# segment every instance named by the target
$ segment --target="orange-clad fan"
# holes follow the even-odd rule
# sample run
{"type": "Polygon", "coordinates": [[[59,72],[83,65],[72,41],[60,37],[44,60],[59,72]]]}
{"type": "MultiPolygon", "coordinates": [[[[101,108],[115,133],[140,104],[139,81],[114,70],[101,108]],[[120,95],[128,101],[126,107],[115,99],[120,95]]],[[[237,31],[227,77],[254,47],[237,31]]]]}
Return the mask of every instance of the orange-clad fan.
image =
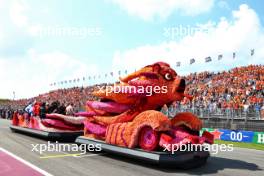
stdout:
{"type": "Polygon", "coordinates": [[[39,116],[40,114],[40,103],[38,102],[36,102],[33,107],[33,115],[35,116],[39,116]]]}

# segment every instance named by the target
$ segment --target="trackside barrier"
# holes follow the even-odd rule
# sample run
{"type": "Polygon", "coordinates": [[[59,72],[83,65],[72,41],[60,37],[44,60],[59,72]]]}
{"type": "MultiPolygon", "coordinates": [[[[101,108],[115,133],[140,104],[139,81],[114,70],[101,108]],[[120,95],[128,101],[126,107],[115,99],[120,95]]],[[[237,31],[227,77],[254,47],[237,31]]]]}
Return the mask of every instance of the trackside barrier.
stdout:
{"type": "Polygon", "coordinates": [[[258,132],[248,131],[236,130],[222,129],[204,128],[200,131],[200,135],[201,133],[202,135],[203,131],[207,131],[213,134],[215,139],[226,141],[239,142],[253,143],[260,144],[264,144],[264,132],[258,132]]]}

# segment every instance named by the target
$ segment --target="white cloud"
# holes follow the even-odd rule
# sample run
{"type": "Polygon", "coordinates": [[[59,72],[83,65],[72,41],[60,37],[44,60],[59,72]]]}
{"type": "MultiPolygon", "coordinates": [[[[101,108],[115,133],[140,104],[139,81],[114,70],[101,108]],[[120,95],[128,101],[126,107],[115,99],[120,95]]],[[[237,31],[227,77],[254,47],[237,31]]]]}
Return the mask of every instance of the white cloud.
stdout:
{"type": "Polygon", "coordinates": [[[25,13],[28,9],[29,11],[29,7],[24,1],[20,0],[21,1],[14,1],[10,6],[10,12],[9,10],[10,17],[12,21],[16,26],[20,27],[24,27],[28,25],[28,18],[25,13]]]}
{"type": "MultiPolygon", "coordinates": [[[[1,25],[0,27],[0,41],[2,41],[4,38],[4,33],[2,29],[1,30],[1,25]]],[[[1,47],[1,42],[0,44],[1,47]]]]}
{"type": "Polygon", "coordinates": [[[79,78],[89,75],[98,73],[98,68],[94,65],[88,65],[67,54],[57,51],[46,53],[40,53],[33,49],[29,49],[25,57],[26,58],[0,58],[0,63],[1,67],[0,72],[0,79],[3,84],[1,84],[1,88],[0,95],[1,98],[11,98],[13,94],[11,93],[14,91],[16,92],[17,98],[26,98],[35,96],[40,93],[44,93],[52,89],[49,87],[50,83],[72,79],[79,78]]]}
{"type": "MultiPolygon", "coordinates": [[[[39,24],[35,24],[31,22],[29,17],[28,16],[28,15],[31,9],[32,11],[30,4],[23,0],[15,0],[11,2],[10,1],[8,5],[9,9],[9,16],[13,25],[21,32],[23,32],[27,33],[27,35],[31,36],[35,36],[37,35],[39,30],[41,30],[42,26],[39,24]]],[[[38,11],[42,13],[42,10],[40,10],[38,11]]]]}
{"type": "Polygon", "coordinates": [[[5,3],[5,1],[1,0],[0,3],[0,9],[2,9],[4,7],[5,3]]]}
{"type": "Polygon", "coordinates": [[[127,11],[128,14],[135,16],[137,16],[145,20],[150,20],[154,18],[154,17],[165,18],[172,14],[175,11],[179,11],[183,13],[185,15],[197,15],[208,11],[212,8],[214,4],[214,0],[194,0],[196,1],[190,0],[138,0],[110,0],[114,3],[119,5],[122,9],[127,11]]]}
{"type": "Polygon", "coordinates": [[[27,13],[30,8],[26,1],[18,0],[10,1],[3,1],[6,3],[2,5],[0,0],[0,8],[4,5],[6,11],[0,11],[0,21],[1,21],[0,28],[0,75],[1,85],[0,98],[13,98],[13,91],[16,91],[16,98],[27,98],[35,96],[41,93],[47,92],[51,89],[55,89],[63,87],[87,85],[88,81],[80,81],[79,83],[63,85],[64,86],[57,86],[49,87],[51,83],[67,80],[86,77],[90,75],[98,74],[98,69],[96,65],[84,63],[83,58],[76,58],[60,51],[39,52],[33,48],[28,48],[33,47],[31,37],[41,26],[30,23],[30,19],[28,18],[27,13]]]}
{"type": "Polygon", "coordinates": [[[124,51],[116,51],[113,60],[113,68],[117,70],[127,68],[127,64],[132,68],[139,68],[145,65],[158,61],[166,61],[175,67],[177,61],[181,61],[182,65],[181,67],[176,68],[179,73],[184,74],[195,71],[212,70],[221,70],[225,68],[229,68],[241,65],[264,63],[264,32],[257,15],[254,10],[253,10],[244,4],[238,8],[240,9],[232,12],[232,19],[228,20],[224,17],[217,23],[208,22],[208,24],[204,24],[204,26],[210,26],[210,32],[202,31],[195,32],[193,35],[184,37],[178,41],[172,41],[164,42],[158,45],[147,45],[124,51]],[[204,63],[204,57],[211,56],[214,61],[210,63],[204,63]],[[188,61],[192,58],[196,58],[196,63],[190,66],[188,61]],[[250,48],[255,48],[255,56],[250,57],[250,48]],[[224,54],[223,60],[219,61],[217,59],[218,54],[224,54]],[[236,52],[236,59],[232,59],[232,52],[236,52]]]}

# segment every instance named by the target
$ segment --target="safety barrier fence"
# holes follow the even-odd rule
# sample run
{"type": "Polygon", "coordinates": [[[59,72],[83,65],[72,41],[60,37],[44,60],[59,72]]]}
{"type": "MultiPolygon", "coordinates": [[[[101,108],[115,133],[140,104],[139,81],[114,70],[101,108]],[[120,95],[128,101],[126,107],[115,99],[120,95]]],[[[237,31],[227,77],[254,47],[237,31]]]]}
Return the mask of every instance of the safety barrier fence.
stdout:
{"type": "Polygon", "coordinates": [[[169,108],[168,110],[168,114],[171,118],[172,117],[179,112],[191,112],[200,117],[201,118],[222,118],[235,119],[254,120],[264,120],[264,111],[262,110],[256,110],[253,108],[251,108],[247,110],[239,109],[219,108],[212,109],[208,108],[200,108],[194,107],[196,108],[189,108],[182,107],[178,108],[169,108]]]}
{"type": "Polygon", "coordinates": [[[251,131],[255,131],[260,132],[264,131],[264,120],[263,116],[264,112],[258,111],[254,109],[248,109],[248,111],[245,111],[241,109],[233,110],[235,109],[216,109],[192,108],[172,108],[170,107],[167,112],[161,111],[170,117],[174,117],[177,113],[182,112],[191,112],[193,113],[203,120],[203,126],[207,128],[222,129],[240,130],[251,131]]]}

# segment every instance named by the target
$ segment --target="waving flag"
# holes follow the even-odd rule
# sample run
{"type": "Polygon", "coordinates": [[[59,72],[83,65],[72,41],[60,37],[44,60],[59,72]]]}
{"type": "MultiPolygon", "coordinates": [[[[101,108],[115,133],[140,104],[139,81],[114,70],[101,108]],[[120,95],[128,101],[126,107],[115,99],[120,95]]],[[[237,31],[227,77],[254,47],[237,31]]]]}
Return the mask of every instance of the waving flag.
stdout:
{"type": "Polygon", "coordinates": [[[223,57],[223,55],[221,54],[219,55],[218,56],[218,60],[221,60],[223,57]]]}
{"type": "Polygon", "coordinates": [[[190,65],[194,63],[195,61],[195,59],[193,58],[191,59],[190,60],[190,65]]]}
{"type": "Polygon", "coordinates": [[[236,56],[236,53],[234,51],[233,54],[233,60],[236,56]]]}
{"type": "Polygon", "coordinates": [[[211,62],[212,61],[211,57],[206,57],[205,60],[205,62],[211,62]]]}
{"type": "Polygon", "coordinates": [[[251,49],[251,55],[252,57],[255,53],[254,49],[251,49]]]}

